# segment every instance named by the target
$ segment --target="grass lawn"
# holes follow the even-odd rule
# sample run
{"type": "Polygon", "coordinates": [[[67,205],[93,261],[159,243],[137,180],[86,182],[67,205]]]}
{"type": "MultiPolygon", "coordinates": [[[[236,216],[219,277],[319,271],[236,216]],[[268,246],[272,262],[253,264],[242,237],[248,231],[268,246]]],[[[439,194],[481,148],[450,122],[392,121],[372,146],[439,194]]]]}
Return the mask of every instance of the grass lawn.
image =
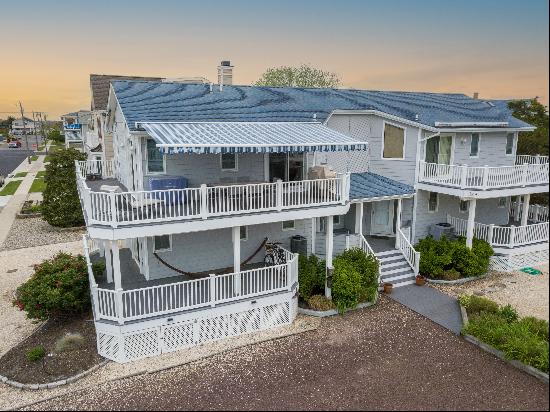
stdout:
{"type": "Polygon", "coordinates": [[[43,177],[36,177],[33,182],[29,190],[29,193],[43,192],[46,186],[46,184],[43,177]]]}
{"type": "Polygon", "coordinates": [[[15,176],[16,178],[20,178],[27,177],[25,176],[29,173],[27,172],[18,172],[20,173],[16,173],[15,176]]]}
{"type": "Polygon", "coordinates": [[[44,159],[44,163],[49,163],[51,161],[51,157],[50,155],[46,155],[44,159]]]}
{"type": "Polygon", "coordinates": [[[46,173],[46,171],[42,170],[44,171],[41,171],[37,172],[36,177],[41,178],[45,177],[46,173]]]}
{"type": "Polygon", "coordinates": [[[31,157],[31,161],[37,161],[38,159],[38,155],[34,155],[31,157]]]}
{"type": "Polygon", "coordinates": [[[6,184],[6,186],[1,190],[0,191],[0,196],[13,195],[16,191],[20,184],[21,184],[22,180],[13,180],[6,184]]]}

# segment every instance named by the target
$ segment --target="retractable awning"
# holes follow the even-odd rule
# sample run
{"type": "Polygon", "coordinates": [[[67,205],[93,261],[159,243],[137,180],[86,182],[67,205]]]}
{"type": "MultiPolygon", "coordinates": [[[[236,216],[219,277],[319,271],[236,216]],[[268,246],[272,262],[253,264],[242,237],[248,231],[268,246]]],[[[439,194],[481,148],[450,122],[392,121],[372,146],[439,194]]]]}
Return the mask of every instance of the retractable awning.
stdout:
{"type": "Polygon", "coordinates": [[[367,150],[367,143],[352,138],[329,128],[319,123],[280,122],[209,122],[187,123],[169,123],[141,122],[136,125],[143,129],[156,141],[156,145],[163,153],[276,153],[322,151],[329,152],[363,150],[367,150]]]}

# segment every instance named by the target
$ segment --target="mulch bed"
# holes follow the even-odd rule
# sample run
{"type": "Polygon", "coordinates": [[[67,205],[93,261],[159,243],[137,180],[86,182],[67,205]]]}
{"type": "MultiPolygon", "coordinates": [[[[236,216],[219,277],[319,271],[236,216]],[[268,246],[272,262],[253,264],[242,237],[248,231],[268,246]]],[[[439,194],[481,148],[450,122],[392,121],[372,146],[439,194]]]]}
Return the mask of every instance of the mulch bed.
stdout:
{"type": "Polygon", "coordinates": [[[24,341],[13,348],[0,359],[0,375],[3,375],[16,382],[31,384],[43,384],[65,379],[87,370],[104,360],[97,352],[96,335],[91,312],[73,318],[61,320],[50,320],[24,341]],[[80,348],[60,353],[55,353],[55,346],[58,339],[66,335],[68,333],[78,333],[84,337],[85,342],[80,348]],[[44,346],[47,355],[41,360],[33,362],[29,361],[26,356],[28,351],[37,346],[44,346]]]}

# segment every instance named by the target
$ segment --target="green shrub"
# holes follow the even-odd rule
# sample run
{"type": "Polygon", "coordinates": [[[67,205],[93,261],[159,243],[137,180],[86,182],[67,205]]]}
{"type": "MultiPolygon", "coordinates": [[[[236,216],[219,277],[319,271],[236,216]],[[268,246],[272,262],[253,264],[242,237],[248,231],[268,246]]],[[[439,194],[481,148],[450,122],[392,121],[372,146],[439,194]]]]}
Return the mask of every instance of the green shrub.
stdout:
{"type": "Polygon", "coordinates": [[[76,350],[84,347],[86,342],[84,337],[78,333],[68,333],[56,341],[55,348],[55,353],[61,353],[76,350]]]}
{"type": "MultiPolygon", "coordinates": [[[[474,336],[480,340],[502,351],[508,359],[513,359],[534,367],[544,372],[548,373],[548,353],[549,347],[547,339],[543,338],[535,333],[532,328],[533,323],[532,320],[526,321],[523,320],[510,322],[499,313],[485,313],[472,317],[464,328],[463,332],[474,336]]],[[[546,331],[548,327],[548,322],[546,322],[546,331]]]]}
{"type": "Polygon", "coordinates": [[[368,255],[358,248],[352,248],[335,257],[333,261],[334,269],[332,284],[332,297],[338,309],[341,313],[348,309],[356,307],[358,303],[367,301],[371,302],[375,300],[378,292],[378,286],[379,268],[378,263],[374,256],[368,255]]]}
{"type": "Polygon", "coordinates": [[[498,304],[486,298],[474,295],[471,295],[466,298],[459,298],[459,302],[465,307],[469,316],[473,316],[483,314],[499,314],[499,308],[498,304]]]}
{"type": "Polygon", "coordinates": [[[75,256],[61,252],[50,260],[45,261],[35,267],[35,271],[31,278],[17,289],[14,304],[27,313],[27,317],[33,319],[43,319],[81,313],[88,309],[90,305],[89,285],[86,262],[83,256],[75,256]]]}
{"type": "Polygon", "coordinates": [[[34,362],[41,360],[45,356],[46,352],[45,348],[42,346],[36,346],[27,351],[26,356],[29,361],[34,362]]]}
{"type": "Polygon", "coordinates": [[[55,142],[59,142],[61,143],[65,141],[64,137],[58,129],[51,129],[47,135],[48,139],[53,141],[55,142]]]}
{"type": "Polygon", "coordinates": [[[533,317],[525,317],[518,321],[523,324],[535,335],[543,339],[548,341],[549,337],[549,324],[547,321],[533,317]]]}
{"type": "Polygon", "coordinates": [[[45,220],[53,226],[64,227],[80,226],[84,224],[84,220],[77,190],[75,168],[74,164],[75,160],[81,161],[86,160],[86,155],[74,149],[60,150],[53,155],[50,163],[46,165],[46,174],[44,181],[46,185],[43,194],[42,212],[45,220]]]}
{"type": "Polygon", "coordinates": [[[421,274],[429,278],[449,280],[455,280],[457,272],[460,277],[467,277],[480,276],[486,273],[489,267],[490,259],[494,252],[490,245],[485,241],[474,238],[471,250],[466,245],[466,240],[463,236],[456,240],[451,241],[444,237],[437,241],[431,235],[420,240],[415,247],[417,251],[421,253],[419,269],[421,274]]]}
{"type": "Polygon", "coordinates": [[[511,305],[507,305],[503,307],[501,307],[499,313],[500,317],[507,321],[509,323],[517,321],[519,317],[517,312],[511,305]]]}
{"type": "Polygon", "coordinates": [[[321,311],[327,311],[335,308],[333,301],[323,295],[312,295],[307,301],[309,307],[314,310],[321,311]]]}
{"type": "Polygon", "coordinates": [[[326,264],[324,260],[320,260],[317,256],[311,255],[307,257],[299,254],[299,263],[298,278],[300,287],[299,288],[299,293],[302,298],[307,301],[312,295],[318,294],[324,292],[326,273],[326,264]]]}

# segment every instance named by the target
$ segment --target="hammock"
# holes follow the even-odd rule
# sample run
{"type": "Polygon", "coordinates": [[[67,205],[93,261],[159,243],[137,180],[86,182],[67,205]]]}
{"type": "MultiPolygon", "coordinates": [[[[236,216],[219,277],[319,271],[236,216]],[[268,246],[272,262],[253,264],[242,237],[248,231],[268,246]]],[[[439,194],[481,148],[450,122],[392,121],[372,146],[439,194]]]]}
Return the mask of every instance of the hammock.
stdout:
{"type": "MultiPolygon", "coordinates": [[[[175,267],[171,265],[163,259],[155,252],[153,254],[157,259],[161,263],[170,269],[180,274],[185,275],[191,277],[199,277],[204,276],[204,272],[187,272],[175,267]]],[[[267,242],[268,238],[266,237],[257,249],[253,253],[253,254],[246,259],[241,262],[241,266],[244,266],[246,264],[260,252],[267,242]]]]}

